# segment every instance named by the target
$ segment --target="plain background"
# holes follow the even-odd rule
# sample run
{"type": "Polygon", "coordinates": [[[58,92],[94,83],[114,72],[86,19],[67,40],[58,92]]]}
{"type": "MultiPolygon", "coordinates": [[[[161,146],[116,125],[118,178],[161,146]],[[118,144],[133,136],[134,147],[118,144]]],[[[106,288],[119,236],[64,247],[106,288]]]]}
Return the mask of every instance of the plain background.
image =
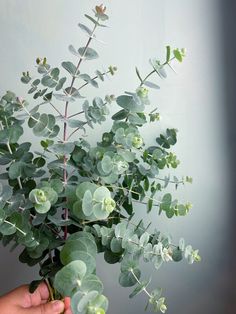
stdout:
{"type": "MultiPolygon", "coordinates": [[[[97,69],[102,69],[112,64],[118,67],[117,75],[104,83],[98,91],[90,88],[85,91],[90,98],[96,95],[119,94],[126,90],[133,91],[138,83],[134,69],[136,65],[143,74],[150,70],[148,63],[149,58],[163,58],[167,43],[173,47],[187,47],[187,57],[181,65],[174,65],[178,73],[169,72],[167,80],[161,81],[157,78],[156,82],[161,86],[161,90],[150,94],[153,105],[158,107],[162,117],[161,123],[151,128],[144,128],[145,140],[151,144],[161,130],[167,127],[174,127],[178,129],[178,143],[174,149],[182,164],[177,171],[178,176],[191,175],[194,179],[194,185],[182,187],[175,193],[181,201],[190,201],[195,205],[187,217],[169,220],[163,216],[159,217],[155,210],[144,220],[152,222],[152,227],[171,233],[176,241],[182,236],[195,247],[200,249],[203,262],[189,266],[186,262],[165,264],[157,273],[151,265],[143,265],[144,277],[153,276],[152,287],[161,286],[166,297],[170,314],[204,313],[211,314],[233,313],[236,308],[234,282],[234,244],[233,237],[234,217],[233,206],[234,178],[233,174],[235,145],[234,115],[235,111],[234,79],[235,39],[233,39],[234,21],[236,9],[233,1],[203,0],[126,0],[103,1],[110,16],[110,28],[99,30],[98,37],[107,43],[103,44],[96,42],[92,45],[99,51],[100,59],[83,65],[82,70],[92,74],[97,69]]],[[[75,60],[66,49],[70,43],[79,48],[85,44],[86,37],[77,26],[77,22],[88,23],[82,14],[90,12],[97,2],[93,0],[40,0],[0,0],[0,90],[2,94],[7,90],[13,90],[18,96],[25,96],[27,92],[25,87],[19,80],[22,71],[34,69],[35,58],[47,56],[49,64],[57,66],[64,60],[75,60]]],[[[99,257],[98,272],[104,282],[105,293],[110,299],[109,313],[144,313],[146,298],[143,294],[131,301],[127,298],[130,290],[118,286],[119,267],[107,265],[99,257]]],[[[31,269],[17,261],[18,250],[14,253],[9,253],[7,248],[1,248],[0,269],[0,294],[22,283],[29,282],[37,276],[37,268],[31,269]]],[[[99,133],[103,130],[99,128],[95,131],[89,131],[88,136],[94,144],[99,139],[99,133]]],[[[144,217],[145,208],[137,208],[137,217],[144,217]]],[[[29,141],[35,142],[28,131],[23,138],[29,141]]],[[[102,128],[106,130],[111,122],[109,119],[102,128]]],[[[78,108],[70,107],[71,112],[77,112],[78,108]]]]}

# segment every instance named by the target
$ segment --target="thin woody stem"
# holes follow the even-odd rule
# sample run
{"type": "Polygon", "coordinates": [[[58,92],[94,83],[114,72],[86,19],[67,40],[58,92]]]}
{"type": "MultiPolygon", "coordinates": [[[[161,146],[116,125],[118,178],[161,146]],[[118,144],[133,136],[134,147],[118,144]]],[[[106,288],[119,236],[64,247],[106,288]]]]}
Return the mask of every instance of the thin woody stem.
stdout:
{"type": "Polygon", "coordinates": [[[76,116],[81,114],[85,112],[83,111],[79,111],[81,112],[78,112],[67,117],[67,119],[69,119],[76,116]]]}
{"type": "MultiPolygon", "coordinates": [[[[131,272],[138,284],[141,285],[141,282],[140,281],[134,272],[132,268],[131,271],[131,272]]],[[[143,288],[143,290],[149,297],[150,298],[151,298],[151,294],[145,289],[147,288],[143,288]]]]}
{"type": "MultiPolygon", "coordinates": [[[[85,83],[78,88],[78,90],[82,90],[81,89],[89,84],[89,82],[87,82],[85,83]]],[[[110,73],[112,71],[109,71],[102,73],[102,77],[103,76],[110,73]]],[[[98,77],[98,75],[96,76],[91,79],[92,81],[97,79],[98,77]]]]}
{"type": "MultiPolygon", "coordinates": [[[[140,88],[148,78],[153,74],[157,72],[158,71],[154,70],[152,71],[144,78],[140,84],[140,88]]],[[[172,58],[167,62],[165,62],[161,65],[162,67],[166,65],[170,65],[168,64],[176,58],[174,57],[172,58]]]]}
{"type": "MultiPolygon", "coordinates": [[[[79,60],[76,70],[71,82],[69,94],[71,94],[72,89],[80,66],[85,55],[89,45],[93,37],[93,35],[97,26],[97,24],[95,24],[91,36],[90,36],[82,54],[82,55],[79,60]]],[[[64,116],[65,122],[64,122],[63,141],[64,143],[68,140],[67,135],[67,127],[68,111],[68,107],[69,103],[68,100],[65,104],[65,111],[64,116]]],[[[67,174],[66,167],[67,159],[66,155],[64,155],[64,159],[63,163],[64,163],[63,177],[64,185],[68,184],[67,183],[67,174]]],[[[65,208],[64,211],[64,219],[67,220],[68,218],[68,208],[65,208]]],[[[65,226],[64,235],[64,239],[66,240],[67,238],[68,230],[67,226],[65,226]]]]}

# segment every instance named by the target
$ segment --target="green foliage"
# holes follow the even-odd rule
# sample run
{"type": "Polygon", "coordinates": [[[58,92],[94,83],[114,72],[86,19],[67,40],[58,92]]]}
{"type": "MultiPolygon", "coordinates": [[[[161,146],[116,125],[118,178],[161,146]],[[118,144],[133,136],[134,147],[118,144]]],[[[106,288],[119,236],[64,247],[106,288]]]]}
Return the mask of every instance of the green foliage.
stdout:
{"type": "Polygon", "coordinates": [[[36,58],[37,76],[24,71],[20,81],[28,86],[28,92],[36,103],[31,109],[28,102],[9,91],[0,99],[0,165],[4,167],[0,177],[4,182],[0,187],[0,234],[4,247],[13,242],[12,250],[19,245],[24,247],[19,259],[30,266],[40,265],[40,280],[32,282],[29,289],[32,293],[41,281],[46,280],[52,286],[55,298],[71,297],[73,314],[104,314],[108,308],[108,300],[103,294],[103,284],[96,274],[96,255],[103,252],[105,261],[111,264],[120,263],[120,275],[118,281],[122,287],[134,287],[130,298],[144,292],[148,298],[148,306],[152,306],[152,311],[165,313],[167,308],[160,288],[148,291],[152,279],[142,279],[140,266],[141,262],[151,262],[157,271],[166,262],[178,262],[185,258],[189,264],[200,261],[199,252],[181,238],[178,245],[173,244],[170,236],[157,231],[147,232],[150,225],[145,226],[143,222],[135,223],[136,203],[146,206],[147,213],[155,209],[156,215],[164,213],[169,218],[185,216],[192,206],[189,202],[183,203],[174,198],[171,189],[164,191],[171,183],[176,190],[181,185],[192,182],[191,176],[183,176],[180,180],[175,176],[168,175],[162,170],[175,169],[180,163],[172,149],[177,141],[177,129],[169,128],[160,134],[156,134],[156,145],[148,147],[142,135],[142,126],[149,123],[159,123],[160,115],[156,108],[150,108],[149,89],[158,90],[160,85],[150,79],[155,76],[162,79],[167,77],[166,66],[170,67],[174,60],[182,62],[185,56],[185,50],[166,46],[166,59],[162,62],[155,58],[150,59],[151,71],[145,76],[136,68],[139,84],[135,91],[127,92],[116,97],[112,94],[90,98],[88,92],[86,97],[85,89],[98,88],[108,74],[114,76],[118,68],[109,65],[106,71],[94,70],[94,75],[80,72],[82,63],[98,58],[98,53],[89,45],[94,40],[96,28],[104,28],[108,17],[104,5],[94,7],[94,16],[84,15],[91,25],[79,24],[79,28],[89,37],[87,43],[78,49],[69,44],[69,50],[77,61],[63,61],[59,67],[52,67],[45,58],[36,58]],[[96,124],[102,124],[108,116],[113,101],[117,106],[117,111],[113,114],[111,127],[102,134],[97,134],[98,143],[93,146],[83,138],[89,128],[95,128],[96,124]],[[29,142],[22,142],[23,131],[32,132],[32,142],[40,138],[40,151],[33,151],[29,142]],[[74,114],[69,113],[71,106],[80,106],[78,112],[74,114]],[[46,105],[56,111],[54,115],[47,112],[46,105]],[[64,102],[64,113],[60,108],[64,102]],[[66,77],[60,75],[65,71],[66,77]]]}

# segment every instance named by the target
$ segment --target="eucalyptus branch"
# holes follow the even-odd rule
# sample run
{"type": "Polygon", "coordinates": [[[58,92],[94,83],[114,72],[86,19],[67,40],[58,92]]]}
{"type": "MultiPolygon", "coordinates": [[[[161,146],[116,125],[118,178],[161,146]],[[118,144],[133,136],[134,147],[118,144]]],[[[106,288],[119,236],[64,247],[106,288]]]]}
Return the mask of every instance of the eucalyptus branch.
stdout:
{"type": "MultiPolygon", "coordinates": [[[[142,204],[143,205],[147,205],[148,203],[141,201],[133,199],[132,201],[136,203],[142,204]]],[[[153,206],[158,207],[161,205],[159,204],[153,204],[153,206]]]]}
{"type": "MultiPolygon", "coordinates": [[[[89,84],[89,82],[87,82],[85,83],[78,88],[78,90],[80,90],[89,84]]],[[[109,71],[101,73],[102,76],[104,76],[110,73],[111,73],[110,69],[109,71]]],[[[98,79],[98,75],[96,76],[91,79],[92,81],[98,79]]]]}
{"type": "Polygon", "coordinates": [[[12,223],[7,220],[4,219],[3,222],[8,224],[13,227],[18,231],[24,236],[26,236],[27,233],[26,233],[15,225],[15,224],[12,223]]]}
{"type": "MultiPolygon", "coordinates": [[[[17,177],[17,181],[20,188],[22,191],[23,187],[22,185],[21,178],[19,177],[17,177]]],[[[9,152],[11,155],[13,154],[9,143],[8,141],[6,144],[9,152]]]]}
{"type": "Polygon", "coordinates": [[[50,297],[50,301],[53,301],[54,299],[54,295],[53,290],[48,279],[49,278],[45,278],[45,282],[47,285],[50,297]]]}
{"type": "MultiPolygon", "coordinates": [[[[24,106],[23,102],[20,102],[22,108],[28,115],[31,119],[38,123],[40,122],[39,120],[32,115],[30,113],[26,107],[24,106]]],[[[45,129],[50,133],[52,133],[52,129],[51,131],[46,125],[45,129]]],[[[61,142],[64,141],[58,136],[55,137],[61,142]]]]}
{"type": "Polygon", "coordinates": [[[69,119],[76,116],[84,113],[84,111],[79,111],[81,112],[78,112],[67,117],[69,119]]]}
{"type": "Polygon", "coordinates": [[[63,237],[60,236],[60,232],[57,231],[49,226],[49,224],[45,223],[44,225],[51,231],[61,239],[63,240],[63,237]]]}
{"type": "MultiPolygon", "coordinates": [[[[41,105],[48,104],[49,103],[52,107],[59,115],[61,117],[63,117],[63,114],[54,106],[56,105],[53,105],[51,101],[47,102],[49,101],[45,101],[41,103],[40,102],[39,107],[41,105]]],[[[37,86],[37,90],[36,88],[35,92],[40,91],[40,90],[37,86]]],[[[32,87],[35,85],[31,85],[32,87]]],[[[53,78],[52,79],[56,82],[53,78]]]]}
{"type": "Polygon", "coordinates": [[[54,106],[52,102],[49,102],[49,103],[53,108],[59,115],[61,117],[63,117],[63,114],[54,106]]]}
{"type": "MultiPolygon", "coordinates": [[[[139,285],[141,285],[142,284],[134,272],[132,268],[130,271],[139,285]]],[[[143,291],[147,294],[150,299],[152,297],[150,293],[149,293],[145,287],[141,290],[143,291]]]]}
{"type": "MultiPolygon", "coordinates": [[[[168,184],[169,183],[176,184],[178,185],[179,184],[183,184],[186,182],[183,180],[178,181],[168,180],[168,184]]],[[[166,178],[155,177],[155,179],[161,181],[165,181],[163,182],[167,181],[167,180],[164,179],[166,178]]]]}
{"type": "Polygon", "coordinates": [[[0,199],[7,205],[0,209],[0,238],[4,239],[10,235],[9,240],[25,247],[19,259],[31,265],[39,263],[41,280],[31,283],[30,288],[31,293],[43,279],[48,286],[51,300],[61,298],[65,295],[71,295],[71,306],[77,314],[96,310],[104,314],[107,310],[108,299],[101,293],[102,282],[96,275],[96,256],[99,243],[105,250],[104,258],[108,263],[121,262],[120,284],[124,287],[136,286],[130,298],[143,290],[149,298],[149,303],[154,305],[154,311],[166,312],[165,298],[159,296],[160,289],[149,291],[148,282],[141,280],[138,259],[130,259],[131,255],[141,258],[146,262],[152,262],[157,270],[165,262],[187,259],[190,264],[201,259],[197,251],[190,245],[185,246],[185,240],[181,238],[178,246],[171,244],[172,240],[166,235],[149,229],[151,223],[144,225],[143,220],[136,224],[136,203],[147,205],[147,212],[151,211],[154,206],[159,207],[159,213],[164,212],[168,218],[186,215],[191,207],[191,203],[181,204],[169,193],[162,194],[159,190],[163,190],[169,182],[178,184],[192,181],[191,177],[181,177],[182,181],[173,175],[166,176],[161,174],[165,165],[175,168],[179,162],[176,155],[165,150],[176,144],[176,129],[167,129],[156,138],[161,151],[156,151],[156,158],[163,158],[163,163],[157,162],[154,167],[146,172],[139,167],[145,162],[149,169],[152,158],[152,149],[145,146],[142,134],[142,125],[159,120],[159,112],[155,113],[156,109],[147,109],[149,88],[160,88],[148,79],[155,72],[165,78],[165,65],[169,66],[173,56],[181,63],[185,55],[184,49],[166,47],[166,62],[162,64],[156,58],[151,61],[152,71],[142,79],[136,67],[136,72],[143,87],[117,96],[107,94],[105,99],[96,94],[90,102],[90,95],[85,95],[88,100],[79,108],[70,113],[70,100],[74,101],[79,95],[79,91],[91,83],[96,87],[99,78],[103,81],[104,76],[109,73],[113,75],[117,69],[112,66],[102,72],[96,71],[94,75],[82,74],[80,67],[83,61],[97,59],[98,53],[90,45],[97,27],[106,27],[102,23],[109,19],[104,5],[94,7],[94,16],[84,15],[93,24],[93,28],[79,22],[78,27],[89,36],[84,46],[76,50],[73,45],[69,45],[70,52],[78,57],[76,63],[63,61],[61,65],[72,77],[64,90],[66,78],[60,76],[60,67],[51,67],[46,58],[36,58],[37,70],[41,77],[35,79],[31,77],[28,71],[22,73],[22,83],[31,85],[28,93],[33,95],[34,100],[40,97],[39,104],[30,109],[25,101],[17,97],[13,92],[9,91],[0,99],[0,110],[3,114],[0,120],[0,163],[9,167],[9,175],[3,174],[8,180],[8,186],[0,187],[0,199]],[[92,139],[76,141],[88,125],[93,126],[104,123],[109,113],[108,104],[115,100],[118,107],[112,117],[113,123],[110,129],[98,134],[98,141],[95,146],[92,139]],[[32,151],[31,144],[34,140],[21,141],[21,136],[24,131],[21,125],[25,117],[34,135],[40,137],[43,153],[32,151]],[[57,99],[63,102],[64,109],[60,109],[51,97],[54,91],[63,90],[62,94],[53,94],[57,99]],[[40,106],[47,103],[51,113],[40,113],[40,106]],[[87,116],[81,121],[72,118],[83,114],[87,116]],[[43,85],[45,89],[39,89],[39,84],[43,85]],[[160,184],[155,179],[166,183],[160,184]],[[19,200],[19,190],[22,195],[19,200]]]}
{"type": "MultiPolygon", "coordinates": [[[[71,133],[67,138],[67,141],[78,131],[83,127],[79,127],[77,128],[73,131],[71,133]]],[[[84,125],[88,123],[88,121],[87,123],[86,121],[84,125]]]]}
{"type": "MultiPolygon", "coordinates": [[[[99,24],[95,24],[91,35],[88,40],[81,57],[80,58],[71,82],[69,94],[71,94],[72,89],[75,81],[75,79],[79,70],[79,68],[85,55],[91,41],[93,37],[95,31],[98,25],[99,24]]],[[[68,140],[67,135],[67,121],[66,121],[68,118],[68,107],[69,103],[68,100],[65,104],[65,110],[64,117],[65,121],[64,124],[63,141],[65,142],[68,140]]],[[[64,158],[64,164],[63,179],[65,186],[67,183],[67,174],[66,167],[67,159],[65,155],[64,158]]],[[[64,219],[67,220],[68,218],[68,210],[66,207],[64,210],[64,219]]],[[[68,231],[67,226],[65,226],[64,237],[66,240],[68,231]]],[[[99,21],[99,17],[98,19],[97,23],[99,21]]]]}
{"type": "MultiPolygon", "coordinates": [[[[17,181],[19,186],[22,191],[23,188],[22,183],[20,177],[17,177],[17,181]]],[[[13,155],[12,148],[11,150],[10,143],[8,142],[6,143],[7,147],[7,148],[10,154],[13,155]]],[[[3,125],[1,121],[0,122],[0,127],[2,131],[3,129],[3,125]]]]}
{"type": "MultiPolygon", "coordinates": [[[[105,187],[109,187],[115,189],[119,189],[129,192],[127,193],[131,193],[141,196],[141,194],[137,192],[132,190],[133,189],[130,189],[123,187],[112,185],[108,185],[105,187]]],[[[164,203],[160,201],[151,197],[149,197],[145,195],[144,197],[148,199],[149,200],[157,202],[158,204],[162,204],[164,203]]]]}
{"type": "MultiPolygon", "coordinates": [[[[152,74],[156,73],[156,70],[153,70],[141,81],[140,86],[141,87],[145,82],[152,74]]],[[[165,65],[169,65],[171,61],[172,61],[176,58],[174,57],[172,57],[167,63],[167,61],[162,64],[161,66],[164,67],[165,65]]]]}

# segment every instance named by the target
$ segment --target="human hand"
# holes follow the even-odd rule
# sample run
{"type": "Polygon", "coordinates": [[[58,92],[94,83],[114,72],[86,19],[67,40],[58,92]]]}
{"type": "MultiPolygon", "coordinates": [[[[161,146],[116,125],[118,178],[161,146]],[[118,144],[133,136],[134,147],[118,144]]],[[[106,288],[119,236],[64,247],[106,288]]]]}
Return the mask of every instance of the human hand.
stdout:
{"type": "Polygon", "coordinates": [[[65,298],[65,302],[60,301],[56,300],[57,301],[48,302],[49,296],[49,292],[46,284],[42,282],[33,294],[30,293],[27,285],[25,285],[15,289],[4,296],[0,297],[0,313],[3,314],[58,314],[62,313],[67,314],[72,314],[70,307],[70,298],[65,298]]]}

